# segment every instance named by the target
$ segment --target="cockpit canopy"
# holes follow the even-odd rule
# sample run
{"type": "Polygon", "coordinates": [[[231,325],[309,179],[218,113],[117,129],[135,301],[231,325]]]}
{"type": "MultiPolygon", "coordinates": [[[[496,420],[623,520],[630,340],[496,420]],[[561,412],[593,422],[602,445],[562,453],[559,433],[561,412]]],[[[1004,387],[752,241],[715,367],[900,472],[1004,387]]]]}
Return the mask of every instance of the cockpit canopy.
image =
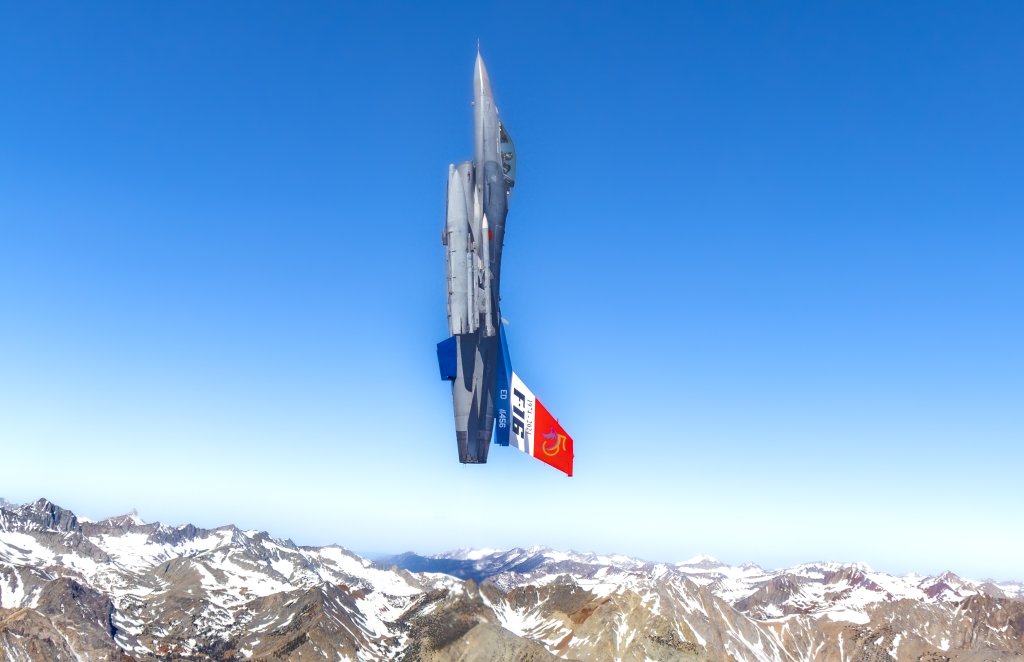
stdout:
{"type": "Polygon", "coordinates": [[[514,145],[510,137],[503,124],[499,123],[499,150],[501,157],[503,173],[507,192],[513,188],[515,182],[516,168],[516,157],[514,145]]]}

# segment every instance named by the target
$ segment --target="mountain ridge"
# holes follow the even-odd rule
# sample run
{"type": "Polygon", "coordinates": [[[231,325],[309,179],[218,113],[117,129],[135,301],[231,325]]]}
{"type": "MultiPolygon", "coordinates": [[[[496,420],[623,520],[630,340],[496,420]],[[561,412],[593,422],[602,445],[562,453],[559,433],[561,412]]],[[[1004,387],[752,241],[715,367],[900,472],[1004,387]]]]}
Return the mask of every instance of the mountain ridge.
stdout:
{"type": "Polygon", "coordinates": [[[838,660],[1024,660],[1024,586],[1019,582],[973,581],[948,572],[933,577],[888,575],[857,563],[816,562],[770,571],[753,564],[731,566],[704,555],[672,564],[612,555],[557,551],[546,547],[449,551],[431,556],[408,552],[373,563],[338,545],[313,547],[230,525],[213,528],[143,522],[136,512],[92,522],[43,498],[25,505],[0,504],[0,651],[11,660],[132,660],[293,659],[552,660],[705,660],[811,662],[838,660]]]}

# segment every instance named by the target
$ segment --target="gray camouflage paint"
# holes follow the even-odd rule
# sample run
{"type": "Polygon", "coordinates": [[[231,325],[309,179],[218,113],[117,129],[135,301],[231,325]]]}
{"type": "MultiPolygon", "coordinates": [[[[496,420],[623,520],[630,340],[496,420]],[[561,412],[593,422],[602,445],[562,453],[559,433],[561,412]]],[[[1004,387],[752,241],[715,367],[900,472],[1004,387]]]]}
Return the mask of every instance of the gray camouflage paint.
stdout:
{"type": "Polygon", "coordinates": [[[460,463],[486,463],[493,428],[495,387],[500,349],[498,326],[501,322],[499,288],[502,250],[509,195],[514,184],[515,166],[514,150],[506,132],[500,124],[487,70],[478,51],[474,68],[474,160],[449,167],[446,222],[441,242],[446,245],[448,332],[457,339],[457,370],[452,389],[456,436],[460,463]]]}

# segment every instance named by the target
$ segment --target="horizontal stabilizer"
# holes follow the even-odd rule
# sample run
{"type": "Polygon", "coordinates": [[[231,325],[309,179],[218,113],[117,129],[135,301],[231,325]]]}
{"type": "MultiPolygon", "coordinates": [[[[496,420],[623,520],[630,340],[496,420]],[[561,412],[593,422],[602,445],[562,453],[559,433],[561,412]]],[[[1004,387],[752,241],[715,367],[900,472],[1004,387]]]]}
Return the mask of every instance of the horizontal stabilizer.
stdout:
{"type": "Polygon", "coordinates": [[[457,374],[457,338],[453,336],[437,344],[437,355],[440,374],[442,380],[455,381],[457,374]]]}

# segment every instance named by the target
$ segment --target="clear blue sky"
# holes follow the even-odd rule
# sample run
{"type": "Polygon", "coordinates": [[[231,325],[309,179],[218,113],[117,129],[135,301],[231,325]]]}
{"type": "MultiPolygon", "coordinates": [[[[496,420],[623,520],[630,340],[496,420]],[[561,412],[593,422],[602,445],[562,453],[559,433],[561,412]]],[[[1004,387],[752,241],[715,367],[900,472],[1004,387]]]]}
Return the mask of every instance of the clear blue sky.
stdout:
{"type": "Polygon", "coordinates": [[[1024,10],[1019,3],[544,3],[4,3],[0,20],[0,496],[19,501],[45,496],[95,518],[137,507],[145,519],[262,528],[305,544],[339,543],[366,552],[541,544],[673,561],[701,552],[771,567],[819,559],[865,561],[880,569],[1024,578],[1024,44],[1024,10]],[[441,230],[447,165],[471,156],[471,72],[479,36],[502,114],[519,150],[519,178],[510,208],[502,291],[514,366],[576,439],[576,475],[572,480],[512,450],[493,448],[488,466],[458,465],[448,387],[438,379],[433,346],[446,335],[441,230]]]}

